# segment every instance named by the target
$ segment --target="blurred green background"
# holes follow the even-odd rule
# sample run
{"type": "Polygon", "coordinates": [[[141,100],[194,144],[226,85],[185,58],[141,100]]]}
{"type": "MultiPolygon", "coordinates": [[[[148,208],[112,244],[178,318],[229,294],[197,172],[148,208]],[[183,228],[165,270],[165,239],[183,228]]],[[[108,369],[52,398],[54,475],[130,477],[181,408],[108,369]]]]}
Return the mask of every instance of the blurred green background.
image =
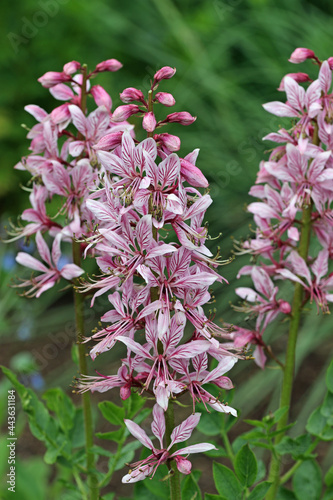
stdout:
{"type": "MultiPolygon", "coordinates": [[[[0,22],[2,34],[0,57],[0,131],[2,163],[0,173],[1,220],[3,225],[9,217],[15,218],[28,205],[27,194],[19,188],[26,179],[23,173],[13,170],[13,165],[29,152],[26,132],[19,124],[33,125],[34,121],[23,109],[25,105],[34,103],[50,111],[55,104],[47,89],[43,89],[36,79],[48,70],[61,71],[63,64],[71,60],[86,62],[91,69],[100,61],[110,58],[120,59],[124,66],[118,73],[101,75],[97,83],[103,84],[113,98],[114,107],[120,104],[119,94],[125,87],[132,86],[146,90],[155,71],[166,64],[178,68],[175,77],[161,86],[161,90],[173,93],[176,99],[175,111],[187,110],[198,118],[191,127],[172,126],[168,131],[179,134],[182,140],[181,156],[198,147],[201,151],[197,163],[209,180],[214,203],[207,213],[211,236],[224,235],[219,241],[223,257],[229,258],[232,248],[231,236],[237,239],[249,235],[248,225],[251,219],[244,209],[249,200],[248,191],[254,181],[260,160],[264,158],[265,145],[260,138],[279,127],[280,120],[263,111],[262,103],[285,98],[276,90],[283,75],[290,72],[307,71],[314,77],[317,69],[309,62],[297,67],[287,61],[295,47],[309,47],[322,59],[333,55],[333,5],[327,1],[274,0],[124,0],[37,0],[7,0],[0,3],[0,22]]],[[[58,385],[68,387],[73,375],[69,342],[58,348],[59,357],[50,355],[45,367],[41,353],[46,346],[56,344],[54,336],[71,330],[72,313],[69,297],[52,291],[38,302],[18,298],[13,290],[7,288],[10,278],[18,272],[14,264],[16,245],[6,247],[2,244],[1,256],[3,263],[1,282],[0,331],[4,348],[0,361],[22,372],[33,373],[35,380],[29,381],[37,389],[58,385]],[[28,357],[19,356],[24,350],[28,357]]],[[[298,376],[298,392],[295,398],[295,413],[303,423],[313,407],[322,397],[321,383],[328,351],[332,352],[332,320],[309,315],[305,321],[300,343],[298,365],[304,368],[298,376]]],[[[248,364],[236,373],[236,405],[247,415],[273,408],[277,395],[276,370],[262,372],[248,364]],[[244,383],[253,374],[251,388],[244,383]]],[[[240,266],[248,262],[248,257],[242,257],[222,269],[222,274],[228,278],[230,286],[217,288],[216,299],[217,317],[236,323],[245,319],[230,310],[229,301],[235,302],[235,276],[240,266]]],[[[286,327],[280,323],[281,335],[275,342],[278,351],[284,348],[286,327]]],[[[43,498],[42,492],[25,493],[25,485],[18,499],[43,498]]],[[[22,458],[30,457],[29,450],[23,449],[22,458]]],[[[47,481],[47,474],[39,469],[43,482],[47,481]]],[[[98,318],[93,315],[88,319],[92,325],[98,318]]]]}

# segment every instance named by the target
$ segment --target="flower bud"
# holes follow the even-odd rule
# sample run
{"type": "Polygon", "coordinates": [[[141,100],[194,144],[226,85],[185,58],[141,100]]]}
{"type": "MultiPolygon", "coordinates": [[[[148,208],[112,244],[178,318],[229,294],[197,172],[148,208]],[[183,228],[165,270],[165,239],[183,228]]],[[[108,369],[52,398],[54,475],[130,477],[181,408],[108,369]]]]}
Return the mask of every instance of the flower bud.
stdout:
{"type": "Polygon", "coordinates": [[[160,143],[162,147],[164,147],[168,149],[168,150],[172,152],[177,151],[180,149],[181,142],[178,136],[173,135],[166,133],[161,133],[163,134],[158,134],[154,135],[154,139],[155,141],[160,143]]]}
{"type": "Polygon", "coordinates": [[[176,72],[176,68],[172,68],[168,66],[165,66],[156,72],[154,76],[154,82],[157,83],[159,82],[163,79],[169,79],[174,76],[175,72],[176,72]]]}
{"type": "Polygon", "coordinates": [[[294,79],[297,83],[307,82],[313,80],[305,73],[291,73],[286,75],[285,75],[281,81],[279,86],[277,90],[282,91],[286,90],[285,89],[284,84],[284,80],[286,77],[290,77],[294,79]]]}
{"type": "Polygon", "coordinates": [[[123,105],[125,106],[120,106],[115,109],[112,115],[112,122],[121,122],[126,120],[131,116],[134,114],[138,113],[140,111],[139,106],[135,105],[123,105]]]}
{"type": "Polygon", "coordinates": [[[70,75],[74,73],[80,69],[81,68],[81,64],[79,62],[75,61],[70,61],[72,62],[66,63],[63,67],[63,71],[66,75],[70,75]]]}
{"type": "Polygon", "coordinates": [[[184,159],[180,159],[181,167],[181,174],[186,180],[190,184],[195,187],[201,187],[206,188],[209,184],[207,180],[203,174],[200,169],[188,161],[184,159]]]}
{"type": "Polygon", "coordinates": [[[129,103],[133,101],[139,101],[144,102],[144,97],[143,93],[139,90],[135,88],[130,87],[130,88],[123,89],[125,90],[120,94],[120,99],[125,103],[129,103]]]}
{"type": "Polygon", "coordinates": [[[286,314],[290,314],[291,312],[291,307],[289,303],[281,299],[277,302],[279,302],[279,309],[282,313],[286,314]]]}
{"type": "Polygon", "coordinates": [[[176,101],[172,95],[172,94],[164,92],[160,92],[155,95],[155,99],[160,103],[164,105],[169,107],[174,105],[176,101]]]}
{"type": "Polygon", "coordinates": [[[94,99],[98,107],[103,105],[109,110],[111,109],[112,105],[112,101],[110,95],[106,92],[104,88],[99,85],[96,85],[91,88],[90,92],[94,99]]]}
{"type": "Polygon", "coordinates": [[[170,123],[179,123],[186,126],[192,124],[196,119],[196,117],[193,117],[190,113],[186,112],[176,112],[171,114],[167,115],[167,118],[163,121],[170,123]]]}
{"type": "Polygon", "coordinates": [[[191,462],[185,458],[179,455],[176,455],[174,458],[176,462],[177,468],[182,474],[190,474],[192,466],[191,462]]]}
{"type": "Polygon", "coordinates": [[[305,48],[297,48],[291,55],[289,61],[296,64],[301,63],[308,59],[317,59],[313,51],[309,49],[305,48]]]}
{"type": "Polygon", "coordinates": [[[49,71],[39,78],[38,80],[42,85],[42,86],[46,88],[50,88],[60,83],[71,80],[71,76],[66,74],[62,72],[59,72],[49,71]]]}
{"type": "Polygon", "coordinates": [[[96,67],[93,73],[98,72],[109,71],[113,72],[117,71],[123,66],[118,60],[114,59],[109,59],[107,60],[102,62],[96,65],[96,67]]]}
{"type": "Polygon", "coordinates": [[[149,112],[144,115],[142,126],[148,132],[152,132],[155,130],[156,126],[156,120],[155,116],[153,112],[149,112]]]}
{"type": "Polygon", "coordinates": [[[109,133],[100,139],[97,144],[93,146],[93,149],[98,150],[110,151],[110,150],[115,148],[116,147],[121,144],[121,140],[123,133],[123,131],[119,131],[117,132],[109,133]]]}

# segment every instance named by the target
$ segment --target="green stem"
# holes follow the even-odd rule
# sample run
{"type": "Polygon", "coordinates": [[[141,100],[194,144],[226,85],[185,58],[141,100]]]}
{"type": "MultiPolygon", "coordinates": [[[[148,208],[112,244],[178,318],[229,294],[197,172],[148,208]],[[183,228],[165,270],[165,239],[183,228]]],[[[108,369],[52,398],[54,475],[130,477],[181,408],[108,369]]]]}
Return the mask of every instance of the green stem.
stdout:
{"type": "MultiPolygon", "coordinates": [[[[296,344],[303,305],[303,287],[300,283],[296,283],[295,285],[288,339],[285,365],[283,371],[283,378],[280,402],[280,408],[288,406],[288,410],[279,421],[277,425],[277,430],[281,430],[287,425],[289,417],[295,367],[296,344]]],[[[307,260],[311,233],[311,218],[313,205],[311,200],[309,205],[305,207],[302,214],[300,242],[298,249],[298,253],[305,261],[307,260]]],[[[280,477],[281,457],[277,455],[273,454],[271,462],[268,480],[273,483],[266,497],[266,500],[274,500],[276,496],[280,482],[280,477]]],[[[312,144],[320,145],[320,141],[318,135],[318,125],[315,124],[312,144]]],[[[285,432],[281,432],[276,437],[274,443],[277,444],[284,438],[285,432]]]]}
{"type": "MultiPolygon", "coordinates": [[[[286,426],[289,418],[291,398],[293,385],[295,362],[296,345],[301,316],[303,296],[303,287],[300,283],[296,283],[295,286],[288,340],[285,365],[283,372],[283,378],[280,402],[280,408],[288,406],[288,410],[278,422],[276,430],[280,430],[286,426]]],[[[311,230],[311,222],[312,204],[311,204],[303,210],[302,221],[302,227],[299,247],[298,250],[299,255],[306,261],[308,252],[311,230]]],[[[273,500],[276,496],[280,481],[280,472],[281,458],[273,455],[270,468],[269,476],[269,480],[272,484],[267,496],[267,500],[273,500]]],[[[275,444],[278,444],[282,439],[285,433],[281,432],[275,437],[275,444]]]]}
{"type": "Polygon", "coordinates": [[[234,465],[235,457],[234,452],[233,452],[229,438],[225,430],[223,430],[221,434],[222,435],[222,439],[228,455],[228,457],[233,465],[234,465]]]}
{"type": "MultiPolygon", "coordinates": [[[[181,500],[180,474],[177,468],[175,460],[173,460],[168,463],[169,467],[169,470],[171,473],[169,481],[170,487],[170,500],[181,500]]],[[[174,415],[174,405],[172,401],[173,400],[169,400],[168,408],[165,414],[166,428],[166,438],[167,446],[169,446],[171,442],[171,434],[175,426],[174,415]]],[[[174,452],[177,447],[173,446],[170,451],[170,453],[174,452]]]]}
{"type": "MultiPolygon", "coordinates": [[[[84,421],[86,457],[88,484],[90,493],[90,500],[98,500],[99,496],[98,481],[95,472],[95,459],[94,455],[91,451],[93,444],[93,428],[91,406],[90,392],[89,391],[82,393],[82,398],[84,421]]],[[[86,356],[86,351],[85,346],[82,342],[84,338],[84,298],[82,294],[74,290],[74,299],[76,326],[79,361],[79,370],[81,375],[88,375],[86,356]]],[[[73,263],[80,267],[81,265],[81,247],[79,242],[73,240],[73,263]]]]}

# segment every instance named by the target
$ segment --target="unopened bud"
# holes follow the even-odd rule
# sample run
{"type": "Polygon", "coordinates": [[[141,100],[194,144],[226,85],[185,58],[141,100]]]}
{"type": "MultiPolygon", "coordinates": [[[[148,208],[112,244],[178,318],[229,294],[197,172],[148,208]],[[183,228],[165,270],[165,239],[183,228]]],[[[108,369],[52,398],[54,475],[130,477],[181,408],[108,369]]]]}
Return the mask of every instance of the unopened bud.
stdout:
{"type": "Polygon", "coordinates": [[[282,313],[286,314],[290,314],[291,312],[291,307],[289,303],[280,299],[279,302],[279,309],[282,313]]]}
{"type": "Polygon", "coordinates": [[[175,101],[176,102],[172,94],[164,92],[160,92],[155,95],[155,99],[160,103],[164,105],[169,107],[175,105],[175,101]]]}
{"type": "Polygon", "coordinates": [[[125,103],[129,103],[133,101],[139,101],[144,102],[144,97],[143,93],[139,90],[135,88],[130,87],[130,88],[123,89],[125,90],[120,94],[120,99],[125,103]]]}
{"type": "Polygon", "coordinates": [[[285,89],[284,85],[284,81],[286,77],[290,77],[294,79],[297,83],[307,82],[313,80],[305,73],[291,73],[286,75],[285,75],[281,81],[281,82],[277,90],[282,91],[286,90],[285,89]]]}
{"type": "Polygon", "coordinates": [[[173,135],[166,133],[161,133],[163,134],[158,134],[154,135],[154,140],[159,143],[170,151],[172,152],[177,151],[180,149],[181,142],[178,136],[173,135]]]}
{"type": "Polygon", "coordinates": [[[199,168],[194,165],[185,159],[181,159],[181,174],[186,180],[190,184],[195,187],[201,187],[206,188],[209,184],[207,180],[199,168]]]}
{"type": "Polygon", "coordinates": [[[42,86],[46,88],[50,88],[60,83],[71,80],[71,76],[66,74],[62,72],[57,72],[51,71],[46,73],[37,80],[42,84],[42,86]]]}
{"type": "Polygon", "coordinates": [[[74,73],[80,69],[81,68],[81,64],[79,62],[75,61],[70,61],[72,62],[66,63],[63,67],[63,71],[66,75],[70,75],[74,73]]]}
{"type": "Polygon", "coordinates": [[[154,76],[154,82],[157,83],[159,82],[163,79],[169,79],[174,76],[175,72],[176,72],[176,68],[172,68],[168,66],[165,66],[156,72],[154,76]]]}
{"type": "Polygon", "coordinates": [[[118,60],[114,59],[109,59],[107,60],[102,62],[96,65],[95,71],[93,72],[98,72],[109,71],[113,72],[117,71],[123,66],[118,60]]]}
{"type": "Polygon", "coordinates": [[[144,115],[142,126],[148,132],[152,132],[155,130],[156,126],[156,120],[155,116],[153,112],[149,112],[144,115]]]}
{"type": "Polygon", "coordinates": [[[115,148],[116,147],[121,144],[121,140],[123,133],[122,131],[117,131],[119,132],[115,132],[108,134],[101,138],[95,146],[93,146],[93,149],[97,150],[101,150],[108,151],[115,148]]]}
{"type": "Polygon", "coordinates": [[[301,63],[308,59],[317,59],[313,51],[309,49],[305,48],[297,48],[291,55],[289,61],[296,64],[301,63]]]}
{"type": "Polygon", "coordinates": [[[193,117],[190,113],[186,112],[176,112],[171,114],[167,115],[167,118],[163,121],[170,123],[179,123],[182,125],[187,125],[185,126],[192,124],[196,119],[196,117],[193,117]]]}
{"type": "Polygon", "coordinates": [[[138,113],[140,111],[139,107],[140,106],[128,104],[130,105],[125,105],[117,107],[114,111],[112,115],[112,121],[115,122],[121,122],[126,120],[131,116],[134,114],[138,113]]]}

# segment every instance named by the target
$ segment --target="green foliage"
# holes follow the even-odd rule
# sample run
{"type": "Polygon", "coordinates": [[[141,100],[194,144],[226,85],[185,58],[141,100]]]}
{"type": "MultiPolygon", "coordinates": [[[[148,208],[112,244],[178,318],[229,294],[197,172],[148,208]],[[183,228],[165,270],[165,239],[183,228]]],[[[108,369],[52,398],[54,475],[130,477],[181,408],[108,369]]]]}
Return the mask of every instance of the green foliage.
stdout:
{"type": "Polygon", "coordinates": [[[235,464],[235,471],[242,485],[246,487],[250,487],[255,481],[257,474],[257,470],[258,470],[256,458],[254,454],[246,443],[236,455],[235,464]]]}
{"type": "Polygon", "coordinates": [[[271,483],[264,481],[256,486],[252,491],[248,497],[247,500],[263,500],[269,488],[271,483]]]}
{"type": "Polygon", "coordinates": [[[295,473],[292,481],[294,490],[297,500],[304,500],[305,498],[308,500],[319,500],[321,493],[322,487],[322,483],[321,472],[319,467],[317,463],[313,460],[306,460],[302,464],[295,473]]]}
{"type": "Polygon", "coordinates": [[[298,460],[307,456],[306,453],[312,442],[312,438],[309,434],[305,434],[293,439],[288,436],[284,436],[280,443],[275,446],[276,451],[281,455],[290,454],[294,460],[298,460]]]}
{"type": "Polygon", "coordinates": [[[185,479],[182,483],[182,500],[200,500],[202,499],[201,492],[196,479],[195,478],[193,473],[190,473],[185,479]]]}
{"type": "Polygon", "coordinates": [[[213,475],[216,488],[218,492],[221,496],[227,500],[240,500],[242,497],[242,487],[232,470],[225,466],[221,464],[214,462],[213,467],[213,475]]]}

